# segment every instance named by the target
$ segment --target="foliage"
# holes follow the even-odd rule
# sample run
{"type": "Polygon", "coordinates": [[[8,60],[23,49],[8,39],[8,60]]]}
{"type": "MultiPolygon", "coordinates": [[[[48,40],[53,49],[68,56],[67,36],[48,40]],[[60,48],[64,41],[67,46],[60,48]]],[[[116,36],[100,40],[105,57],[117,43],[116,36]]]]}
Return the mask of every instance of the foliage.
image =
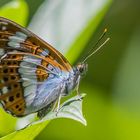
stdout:
{"type": "Polygon", "coordinates": [[[0,16],[2,16],[6,18],[10,19],[22,25],[23,26],[25,26],[27,22],[28,12],[28,7],[25,1],[23,0],[13,0],[11,1],[3,6],[3,7],[0,8],[0,16]]]}
{"type": "MultiPolygon", "coordinates": [[[[86,11],[88,12],[83,15],[83,21],[81,18],[76,20],[76,21],[80,21],[84,24],[77,23],[79,26],[76,27],[70,39],[70,43],[66,43],[65,49],[68,48],[67,51],[64,52],[71,62],[74,63],[88,42],[91,36],[92,35],[99,24],[101,20],[104,16],[108,8],[111,3],[111,0],[101,0],[97,2],[93,0],[91,1],[92,5],[91,9],[96,9],[92,11],[88,11],[88,9],[88,8],[85,3],[86,11]],[[96,6],[98,6],[94,4],[99,3],[98,8],[98,10],[96,6]],[[86,16],[88,17],[90,18],[86,18],[86,16]]],[[[27,22],[28,12],[28,8],[26,2],[23,0],[13,0],[8,3],[2,7],[1,6],[0,12],[0,16],[3,16],[13,20],[22,25],[25,26],[27,22]]],[[[16,140],[17,139],[27,139],[31,140],[35,138],[49,123],[51,121],[43,121],[45,122],[40,122],[36,124],[32,124],[32,125],[24,129],[19,131],[15,131],[12,133],[8,135],[1,138],[1,140],[5,140],[12,139],[16,140]]],[[[14,124],[16,123],[16,119],[9,116],[9,115],[2,113],[4,118],[3,120],[3,124],[1,126],[2,132],[1,130],[1,135],[2,135],[6,134],[4,132],[8,133],[14,130],[14,124]],[[7,119],[8,120],[7,124],[10,122],[12,122],[11,126],[12,127],[8,128],[3,127],[6,123],[7,119]]],[[[40,21],[41,19],[35,17],[32,21],[30,27],[31,29],[36,22],[37,24],[37,20],[40,21]]],[[[55,16],[53,12],[51,13],[52,12],[49,13],[50,21],[48,18],[48,22],[50,22],[52,17],[55,19],[55,16]]],[[[54,22],[56,27],[60,26],[59,25],[59,22],[54,22]]],[[[63,14],[65,20],[67,20],[67,14],[66,12],[64,16],[63,14]]],[[[61,28],[60,32],[64,31],[65,33],[65,28],[61,28]]],[[[65,35],[64,35],[61,41],[62,42],[64,42],[64,39],[65,35]]],[[[61,12],[64,13],[64,11],[66,7],[63,8],[61,12]]],[[[62,0],[59,6],[62,6],[61,3],[63,4],[64,0],[63,2],[62,0]]],[[[50,5],[50,8],[48,5],[47,9],[50,9],[52,5],[50,5]]],[[[34,26],[37,30],[37,25],[34,25],[34,26]]],[[[60,38],[56,38],[56,43],[58,40],[60,38]]],[[[85,122],[82,117],[81,121],[85,122]]],[[[70,30],[68,26],[66,30],[70,30]]],[[[69,8],[72,10],[73,6],[69,8]]],[[[41,35],[38,31],[37,34],[41,35]]],[[[81,1],[81,4],[83,4],[83,1],[81,1]]],[[[62,18],[58,16],[57,16],[57,18],[62,18]]],[[[81,11],[83,10],[81,6],[81,11]]],[[[57,46],[57,42],[56,44],[55,46],[57,46]]],[[[45,3],[41,4],[44,5],[44,4],[45,3]]]]}

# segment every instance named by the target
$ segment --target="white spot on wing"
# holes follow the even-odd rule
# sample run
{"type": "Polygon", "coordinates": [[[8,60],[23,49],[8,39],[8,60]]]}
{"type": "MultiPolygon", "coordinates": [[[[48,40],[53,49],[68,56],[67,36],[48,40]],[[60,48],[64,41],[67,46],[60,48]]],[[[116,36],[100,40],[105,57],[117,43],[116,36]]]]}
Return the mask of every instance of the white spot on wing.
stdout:
{"type": "Polygon", "coordinates": [[[27,56],[25,55],[23,59],[23,61],[28,62],[39,65],[39,63],[40,65],[42,60],[39,58],[38,58],[31,56],[27,56]]]}
{"type": "Polygon", "coordinates": [[[25,86],[24,93],[24,97],[28,96],[29,94],[37,92],[36,91],[36,85],[31,85],[26,87],[25,86]]]}
{"type": "MultiPolygon", "coordinates": [[[[35,82],[36,80],[36,75],[32,75],[30,72],[28,75],[24,74],[24,71],[22,75],[21,73],[21,77],[24,78],[31,80],[35,82]]],[[[25,73],[26,73],[26,72],[25,71],[25,73]]]]}
{"type": "Polygon", "coordinates": [[[2,26],[2,30],[4,31],[8,28],[6,26],[2,26]]]}
{"type": "Polygon", "coordinates": [[[3,94],[7,93],[8,92],[8,88],[7,87],[3,87],[2,90],[3,94]]]}
{"type": "Polygon", "coordinates": [[[7,29],[7,27],[8,23],[3,21],[0,21],[0,27],[2,31],[3,29],[3,31],[7,29]]]}
{"type": "Polygon", "coordinates": [[[0,21],[0,25],[8,25],[8,23],[3,21],[0,21]]]}
{"type": "Polygon", "coordinates": [[[16,48],[20,48],[20,43],[14,42],[13,41],[9,41],[8,44],[8,46],[16,48]]]}
{"type": "Polygon", "coordinates": [[[28,36],[25,34],[21,32],[16,32],[16,36],[20,37],[24,39],[27,39],[28,36]]]}
{"type": "Polygon", "coordinates": [[[17,33],[13,36],[9,36],[9,39],[8,46],[15,48],[19,48],[20,47],[20,43],[24,42],[27,38],[28,36],[25,34],[21,32],[15,32],[17,33]]]}
{"type": "Polygon", "coordinates": [[[19,71],[19,73],[27,74],[31,75],[31,74],[35,73],[36,69],[32,69],[24,68],[20,68],[19,71]]]}
{"type": "Polygon", "coordinates": [[[2,50],[0,47],[0,56],[3,56],[5,52],[3,48],[2,50]]]}
{"type": "Polygon", "coordinates": [[[29,106],[34,100],[36,93],[35,95],[37,86],[35,85],[31,85],[29,86],[24,88],[24,95],[26,103],[26,106],[29,106]]]}
{"type": "Polygon", "coordinates": [[[32,84],[32,82],[30,81],[26,81],[24,82],[23,83],[23,87],[26,87],[32,84]]]}
{"type": "Polygon", "coordinates": [[[26,39],[15,36],[9,36],[9,40],[12,42],[15,42],[20,43],[26,41],[24,40],[26,39]]]}
{"type": "Polygon", "coordinates": [[[23,63],[22,61],[20,65],[22,69],[22,66],[25,67],[23,66],[31,68],[36,68],[36,65],[32,63],[26,62],[25,63],[23,59],[23,63]]]}
{"type": "Polygon", "coordinates": [[[21,61],[20,66],[19,70],[18,70],[21,75],[21,76],[24,81],[22,84],[24,88],[24,95],[27,108],[29,105],[30,107],[30,105],[34,100],[36,94],[37,88],[37,84],[33,84],[33,83],[37,83],[36,69],[37,65],[41,64],[41,59],[31,56],[25,55],[23,58],[22,63],[21,61]]]}
{"type": "Polygon", "coordinates": [[[46,48],[44,51],[39,54],[42,56],[46,56],[50,53],[49,52],[46,48]]]}
{"type": "Polygon", "coordinates": [[[24,56],[22,62],[20,63],[20,67],[18,71],[19,71],[19,72],[23,78],[27,78],[32,80],[36,80],[37,79],[36,76],[36,69],[37,65],[40,65],[41,63],[41,59],[33,57],[34,56],[24,56]]]}
{"type": "Polygon", "coordinates": [[[40,65],[41,61],[42,60],[31,56],[24,56],[23,60],[20,64],[19,73],[21,74],[22,78],[27,78],[32,80],[36,80],[37,79],[36,76],[36,69],[37,65],[40,65]]]}

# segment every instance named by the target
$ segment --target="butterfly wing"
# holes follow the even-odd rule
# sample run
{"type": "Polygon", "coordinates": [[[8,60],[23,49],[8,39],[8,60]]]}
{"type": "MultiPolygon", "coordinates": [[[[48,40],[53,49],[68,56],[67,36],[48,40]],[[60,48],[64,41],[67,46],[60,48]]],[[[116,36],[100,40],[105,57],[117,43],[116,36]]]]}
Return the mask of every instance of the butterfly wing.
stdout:
{"type": "Polygon", "coordinates": [[[3,106],[5,110],[13,115],[17,116],[21,116],[25,115],[26,108],[32,103],[36,95],[37,91],[39,85],[43,84],[44,81],[49,80],[55,75],[58,75],[61,71],[68,72],[72,70],[72,68],[68,61],[64,57],[64,56],[51,46],[47,43],[42,40],[34,34],[15,23],[9,20],[4,18],[0,18],[0,74],[0,99],[3,106]]]}
{"type": "Polygon", "coordinates": [[[1,48],[5,48],[6,45],[7,47],[7,49],[14,49],[30,53],[48,58],[50,60],[55,60],[57,63],[58,67],[61,67],[62,70],[70,71],[71,70],[71,66],[64,56],[58,51],[50,45],[31,32],[28,30],[22,27],[14,22],[4,18],[0,18],[0,46],[1,48]]]}

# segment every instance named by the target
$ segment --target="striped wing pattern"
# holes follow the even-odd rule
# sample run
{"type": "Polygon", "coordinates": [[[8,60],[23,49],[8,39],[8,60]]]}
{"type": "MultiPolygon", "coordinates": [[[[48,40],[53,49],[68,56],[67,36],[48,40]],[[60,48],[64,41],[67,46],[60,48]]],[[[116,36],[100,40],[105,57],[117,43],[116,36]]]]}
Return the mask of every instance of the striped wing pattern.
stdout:
{"type": "Polygon", "coordinates": [[[48,80],[50,76],[54,75],[58,75],[58,69],[62,71],[71,71],[72,69],[71,65],[69,63],[60,52],[59,52],[47,43],[42,40],[34,34],[17,24],[7,19],[1,17],[0,20],[0,100],[5,110],[15,116],[24,116],[25,114],[26,107],[30,105],[33,101],[36,94],[36,92],[38,85],[42,84],[45,80],[48,80]]]}

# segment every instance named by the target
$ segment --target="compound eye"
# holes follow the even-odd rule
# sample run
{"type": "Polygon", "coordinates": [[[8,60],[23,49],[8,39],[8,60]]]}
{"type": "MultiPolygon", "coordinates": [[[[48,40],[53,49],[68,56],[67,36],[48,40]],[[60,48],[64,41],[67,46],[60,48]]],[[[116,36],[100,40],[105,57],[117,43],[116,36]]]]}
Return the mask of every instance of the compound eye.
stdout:
{"type": "Polygon", "coordinates": [[[79,69],[80,73],[83,73],[84,70],[81,66],[79,69]]]}

